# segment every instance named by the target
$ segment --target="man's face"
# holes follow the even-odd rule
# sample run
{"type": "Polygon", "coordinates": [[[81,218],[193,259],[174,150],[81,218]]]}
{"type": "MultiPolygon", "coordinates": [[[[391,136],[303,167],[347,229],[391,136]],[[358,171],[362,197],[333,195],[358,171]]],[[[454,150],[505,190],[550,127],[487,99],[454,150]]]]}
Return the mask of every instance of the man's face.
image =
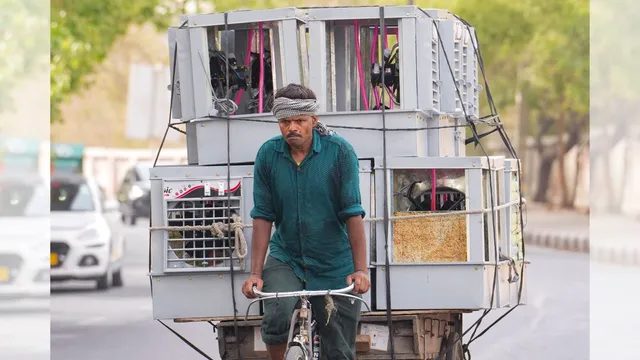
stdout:
{"type": "Polygon", "coordinates": [[[317,123],[317,117],[313,116],[304,115],[300,116],[280,119],[279,124],[281,132],[288,144],[292,147],[300,147],[313,139],[313,129],[317,123]]]}

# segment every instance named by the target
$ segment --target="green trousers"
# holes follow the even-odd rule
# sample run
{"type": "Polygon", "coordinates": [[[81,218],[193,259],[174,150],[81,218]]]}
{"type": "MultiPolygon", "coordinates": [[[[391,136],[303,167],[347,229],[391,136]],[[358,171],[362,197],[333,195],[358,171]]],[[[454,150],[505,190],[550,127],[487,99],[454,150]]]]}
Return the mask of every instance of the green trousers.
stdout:
{"type": "MultiPolygon", "coordinates": [[[[328,323],[324,296],[310,297],[312,313],[317,323],[316,329],[321,337],[321,358],[327,360],[354,360],[356,355],[356,339],[358,324],[360,319],[361,303],[357,299],[352,303],[351,299],[339,295],[333,297],[335,311],[330,315],[328,323]]],[[[293,298],[270,299],[264,301],[264,313],[261,334],[264,343],[270,345],[283,344],[287,342],[291,320],[292,313],[300,304],[299,298],[293,298]]],[[[289,265],[269,256],[265,264],[262,277],[264,282],[263,292],[283,292],[304,290],[304,284],[295,274],[289,265]]]]}

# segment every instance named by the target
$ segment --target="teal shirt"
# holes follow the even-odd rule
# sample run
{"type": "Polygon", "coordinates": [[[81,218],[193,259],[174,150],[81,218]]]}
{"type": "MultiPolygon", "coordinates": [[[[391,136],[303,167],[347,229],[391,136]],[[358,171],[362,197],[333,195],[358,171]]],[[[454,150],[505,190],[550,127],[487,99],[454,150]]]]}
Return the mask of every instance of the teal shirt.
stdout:
{"type": "Polygon", "coordinates": [[[344,139],[335,134],[331,136],[322,136],[314,130],[312,149],[299,166],[292,158],[288,145],[282,136],[275,137],[264,143],[258,151],[254,167],[254,207],[251,212],[251,217],[274,221],[276,228],[269,245],[270,255],[292,266],[295,273],[306,285],[307,290],[339,289],[347,286],[346,277],[354,271],[353,259],[345,221],[352,216],[366,216],[361,201],[358,158],[352,146],[344,139]]]}

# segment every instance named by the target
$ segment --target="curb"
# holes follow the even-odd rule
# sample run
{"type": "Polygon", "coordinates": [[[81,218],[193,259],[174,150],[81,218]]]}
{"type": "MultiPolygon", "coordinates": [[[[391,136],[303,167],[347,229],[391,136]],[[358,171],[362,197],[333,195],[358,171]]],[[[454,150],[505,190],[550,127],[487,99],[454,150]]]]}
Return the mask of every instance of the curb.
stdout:
{"type": "Polygon", "coordinates": [[[525,234],[525,244],[540,247],[579,253],[585,253],[590,255],[590,261],[601,263],[614,264],[618,265],[640,267],[640,246],[624,246],[620,247],[591,245],[589,236],[529,232],[525,234]]]}
{"type": "Polygon", "coordinates": [[[590,244],[588,236],[542,233],[542,232],[537,233],[525,232],[525,241],[526,245],[531,245],[559,250],[586,253],[590,253],[590,244]]]}
{"type": "Polygon", "coordinates": [[[591,257],[591,261],[602,263],[614,264],[618,265],[640,267],[640,248],[636,247],[612,247],[608,248],[604,247],[594,247],[598,250],[592,252],[591,257]]]}

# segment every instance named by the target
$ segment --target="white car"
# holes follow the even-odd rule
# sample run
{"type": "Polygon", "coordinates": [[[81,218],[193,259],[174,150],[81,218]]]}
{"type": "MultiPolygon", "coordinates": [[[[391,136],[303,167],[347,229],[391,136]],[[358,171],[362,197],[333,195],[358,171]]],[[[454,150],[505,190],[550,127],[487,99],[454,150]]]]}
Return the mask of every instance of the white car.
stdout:
{"type": "Polygon", "coordinates": [[[81,175],[60,173],[52,175],[51,180],[50,214],[51,226],[51,252],[50,257],[51,273],[51,281],[84,280],[96,281],[98,290],[104,290],[112,286],[118,287],[123,285],[122,272],[122,261],[125,247],[123,234],[114,230],[112,218],[117,208],[117,202],[105,202],[102,191],[95,182],[81,175]]]}
{"type": "Polygon", "coordinates": [[[17,174],[9,175],[3,174],[0,178],[0,298],[7,298],[20,299],[38,297],[48,297],[50,293],[49,268],[49,196],[48,183],[39,176],[34,174],[17,174]]]}

